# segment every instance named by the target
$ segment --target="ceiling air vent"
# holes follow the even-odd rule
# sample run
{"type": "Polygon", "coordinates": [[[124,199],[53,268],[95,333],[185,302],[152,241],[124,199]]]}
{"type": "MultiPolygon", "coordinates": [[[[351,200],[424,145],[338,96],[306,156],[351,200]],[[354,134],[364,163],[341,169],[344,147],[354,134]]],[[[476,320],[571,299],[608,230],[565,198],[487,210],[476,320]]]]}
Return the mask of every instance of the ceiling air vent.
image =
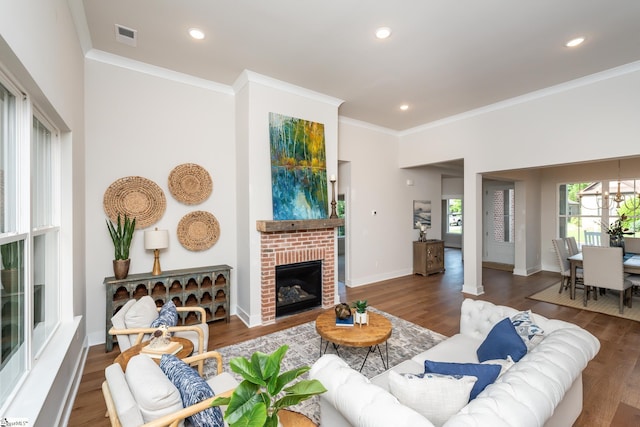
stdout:
{"type": "Polygon", "coordinates": [[[132,29],[116,24],[115,23],[116,35],[116,41],[126,44],[130,46],[136,47],[137,41],[137,30],[132,29]]]}

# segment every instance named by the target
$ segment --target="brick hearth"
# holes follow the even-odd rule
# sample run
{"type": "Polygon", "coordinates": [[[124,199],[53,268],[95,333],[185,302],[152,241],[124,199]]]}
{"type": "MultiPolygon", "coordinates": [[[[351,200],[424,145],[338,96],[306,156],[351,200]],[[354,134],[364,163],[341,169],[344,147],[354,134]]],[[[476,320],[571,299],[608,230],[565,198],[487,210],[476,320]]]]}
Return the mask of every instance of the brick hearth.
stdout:
{"type": "Polygon", "coordinates": [[[276,318],[276,311],[275,272],[276,266],[318,260],[322,260],[322,308],[328,308],[334,305],[335,285],[335,227],[342,224],[319,224],[310,221],[307,227],[315,227],[319,226],[324,228],[300,229],[305,227],[304,221],[298,221],[294,230],[264,231],[266,227],[259,225],[266,223],[262,221],[258,225],[261,235],[261,312],[263,324],[273,323],[276,318]]]}

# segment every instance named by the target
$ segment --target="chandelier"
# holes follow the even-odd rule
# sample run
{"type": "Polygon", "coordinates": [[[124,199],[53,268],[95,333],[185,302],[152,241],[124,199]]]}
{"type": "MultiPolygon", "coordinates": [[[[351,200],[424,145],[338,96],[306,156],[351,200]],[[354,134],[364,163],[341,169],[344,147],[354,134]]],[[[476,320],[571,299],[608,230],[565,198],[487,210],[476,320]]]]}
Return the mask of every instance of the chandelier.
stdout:
{"type": "Polygon", "coordinates": [[[613,195],[608,191],[600,192],[595,188],[602,183],[594,183],[578,193],[578,197],[583,208],[592,209],[596,207],[599,209],[608,210],[612,208],[614,202],[616,209],[621,208],[621,205],[627,209],[632,210],[640,208],[640,194],[635,192],[635,179],[630,186],[628,181],[622,181],[620,178],[620,161],[618,161],[618,170],[617,191],[613,195]],[[623,185],[625,187],[624,191],[620,190],[623,185]]]}

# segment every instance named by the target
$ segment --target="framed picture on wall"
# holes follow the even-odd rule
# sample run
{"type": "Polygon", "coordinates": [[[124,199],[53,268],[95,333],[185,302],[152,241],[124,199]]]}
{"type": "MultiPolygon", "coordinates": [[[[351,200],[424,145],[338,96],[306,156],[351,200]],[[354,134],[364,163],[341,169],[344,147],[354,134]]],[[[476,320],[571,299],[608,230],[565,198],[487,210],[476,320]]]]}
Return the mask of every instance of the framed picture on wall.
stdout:
{"type": "Polygon", "coordinates": [[[431,227],[431,200],[413,200],[413,228],[416,229],[420,228],[418,224],[425,225],[428,227],[431,227]]]}

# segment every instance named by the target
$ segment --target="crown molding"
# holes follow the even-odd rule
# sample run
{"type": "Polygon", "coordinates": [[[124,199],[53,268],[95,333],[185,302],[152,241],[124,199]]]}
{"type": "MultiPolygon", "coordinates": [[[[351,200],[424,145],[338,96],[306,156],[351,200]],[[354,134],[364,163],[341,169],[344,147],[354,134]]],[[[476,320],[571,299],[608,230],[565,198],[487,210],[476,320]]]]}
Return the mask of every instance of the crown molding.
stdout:
{"type": "Polygon", "coordinates": [[[231,86],[225,85],[183,73],[178,72],[141,62],[95,49],[91,49],[85,56],[85,58],[138,72],[173,81],[218,92],[229,95],[235,95],[231,86]]]}
{"type": "Polygon", "coordinates": [[[333,97],[317,92],[298,86],[245,69],[231,86],[236,94],[245,87],[248,83],[256,83],[268,87],[325,103],[333,106],[338,107],[344,102],[344,100],[333,97]]]}
{"type": "Polygon", "coordinates": [[[354,126],[390,135],[396,137],[400,137],[400,132],[396,130],[384,127],[367,122],[343,116],[339,116],[339,123],[342,124],[354,126]]]}
{"type": "Polygon", "coordinates": [[[640,71],[640,61],[636,61],[631,63],[586,76],[516,97],[502,101],[428,123],[399,132],[401,137],[466,119],[531,101],[596,83],[602,81],[617,77],[635,72],[640,71]]]}

